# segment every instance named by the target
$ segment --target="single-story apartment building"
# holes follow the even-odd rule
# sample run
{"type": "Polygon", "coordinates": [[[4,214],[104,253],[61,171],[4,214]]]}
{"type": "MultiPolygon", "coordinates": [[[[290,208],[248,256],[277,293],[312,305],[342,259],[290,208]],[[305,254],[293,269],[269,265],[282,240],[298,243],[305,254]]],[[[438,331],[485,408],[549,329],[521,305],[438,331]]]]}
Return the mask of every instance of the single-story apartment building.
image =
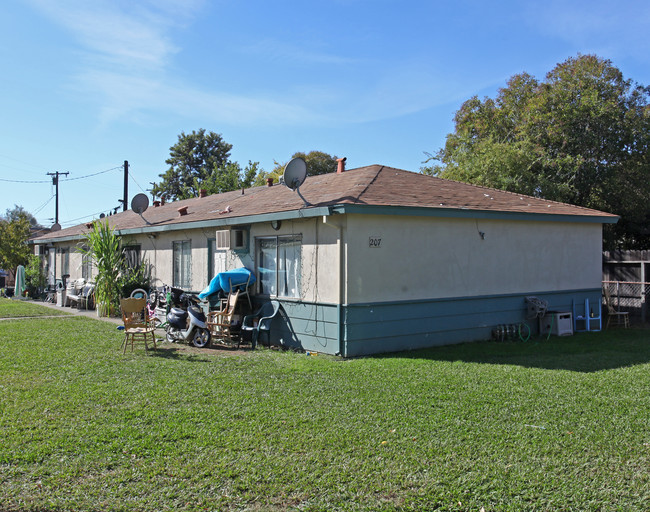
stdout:
{"type": "MultiPolygon", "coordinates": [[[[127,249],[150,262],[157,282],[201,292],[216,273],[244,266],[258,277],[251,294],[258,304],[271,298],[280,300],[283,312],[274,321],[272,336],[274,343],[348,357],[484,339],[488,339],[497,325],[523,322],[527,312],[526,296],[535,296],[548,302],[550,310],[571,311],[573,300],[597,304],[601,301],[602,251],[602,226],[618,221],[615,215],[562,203],[486,188],[378,165],[307,177],[298,193],[278,184],[188,199],[166,204],[155,203],[142,214],[129,210],[104,219],[121,235],[127,249]]],[[[79,250],[89,226],[82,224],[32,239],[49,262],[52,279],[63,276],[92,278],[92,266],[79,250]]]]}

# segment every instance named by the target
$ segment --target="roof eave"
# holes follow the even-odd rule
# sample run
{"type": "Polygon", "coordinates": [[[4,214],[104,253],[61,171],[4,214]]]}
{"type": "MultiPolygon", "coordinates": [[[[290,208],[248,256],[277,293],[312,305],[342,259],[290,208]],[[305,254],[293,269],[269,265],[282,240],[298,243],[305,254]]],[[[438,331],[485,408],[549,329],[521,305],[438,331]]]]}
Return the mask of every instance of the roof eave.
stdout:
{"type": "MultiPolygon", "coordinates": [[[[527,221],[564,222],[615,224],[620,220],[618,216],[605,214],[601,215],[586,215],[543,213],[513,212],[463,208],[392,206],[384,206],[349,204],[337,204],[329,206],[306,208],[277,212],[234,217],[218,218],[199,221],[177,223],[154,226],[145,226],[127,229],[116,229],[116,233],[120,235],[132,235],[169,232],[191,229],[216,228],[246,225],[277,220],[287,220],[344,214],[391,215],[450,218],[470,218],[527,221]]],[[[44,245],[59,242],[77,241],[84,238],[83,234],[61,237],[54,237],[29,240],[29,244],[44,245]]]]}

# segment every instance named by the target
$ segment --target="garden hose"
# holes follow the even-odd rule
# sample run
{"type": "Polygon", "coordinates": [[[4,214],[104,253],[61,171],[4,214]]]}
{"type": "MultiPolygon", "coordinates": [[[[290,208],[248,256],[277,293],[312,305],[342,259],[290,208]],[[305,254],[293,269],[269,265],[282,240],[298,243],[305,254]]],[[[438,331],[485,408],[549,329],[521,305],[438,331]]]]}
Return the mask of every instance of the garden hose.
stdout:
{"type": "Polygon", "coordinates": [[[531,334],[531,330],[529,326],[525,322],[521,322],[518,327],[518,333],[519,337],[522,342],[526,342],[530,340],[531,334]],[[527,330],[527,335],[525,338],[522,334],[522,326],[525,326],[527,330]]]}

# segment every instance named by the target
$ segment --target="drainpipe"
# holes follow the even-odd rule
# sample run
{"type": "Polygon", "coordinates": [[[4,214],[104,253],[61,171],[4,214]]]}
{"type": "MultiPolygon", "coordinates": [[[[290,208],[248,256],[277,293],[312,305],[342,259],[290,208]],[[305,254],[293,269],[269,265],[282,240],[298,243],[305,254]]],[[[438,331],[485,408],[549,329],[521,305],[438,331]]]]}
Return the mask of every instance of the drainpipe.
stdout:
{"type": "Polygon", "coordinates": [[[339,264],[338,267],[338,287],[337,310],[337,331],[339,350],[337,355],[345,357],[346,353],[344,342],[342,318],[342,306],[345,302],[345,247],[343,241],[343,219],[340,218],[335,221],[331,219],[331,209],[330,214],[322,217],[323,224],[329,226],[338,230],[338,235],[337,239],[339,264]]]}

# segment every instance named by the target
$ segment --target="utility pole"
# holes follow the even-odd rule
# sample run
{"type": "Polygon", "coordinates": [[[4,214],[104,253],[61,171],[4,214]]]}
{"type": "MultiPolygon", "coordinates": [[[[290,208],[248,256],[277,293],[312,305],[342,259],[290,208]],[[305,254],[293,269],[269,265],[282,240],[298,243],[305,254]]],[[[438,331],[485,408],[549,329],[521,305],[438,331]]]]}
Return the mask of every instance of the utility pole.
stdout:
{"type": "Polygon", "coordinates": [[[46,174],[52,176],[52,181],[55,188],[55,225],[58,225],[60,229],[59,218],[59,175],[63,175],[67,176],[70,173],[66,172],[64,173],[57,171],[53,173],[48,173],[46,174]]]}
{"type": "Polygon", "coordinates": [[[123,211],[126,211],[128,208],[128,171],[129,165],[127,160],[125,160],[124,163],[124,189],[123,194],[124,192],[123,199],[123,211]]]}

